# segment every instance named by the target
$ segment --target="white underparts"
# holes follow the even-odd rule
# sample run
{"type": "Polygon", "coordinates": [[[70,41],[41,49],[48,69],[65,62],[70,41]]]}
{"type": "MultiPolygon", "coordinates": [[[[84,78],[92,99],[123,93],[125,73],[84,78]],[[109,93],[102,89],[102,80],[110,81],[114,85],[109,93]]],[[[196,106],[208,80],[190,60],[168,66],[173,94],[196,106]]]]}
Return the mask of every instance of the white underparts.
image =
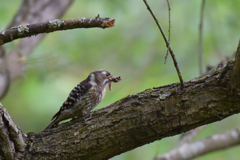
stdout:
{"type": "Polygon", "coordinates": [[[103,84],[105,88],[106,88],[109,82],[108,83],[109,80],[108,79],[104,79],[103,84]]]}
{"type": "Polygon", "coordinates": [[[104,98],[106,91],[106,87],[104,87],[104,89],[102,91],[101,95],[98,97],[102,100],[104,98]]]}

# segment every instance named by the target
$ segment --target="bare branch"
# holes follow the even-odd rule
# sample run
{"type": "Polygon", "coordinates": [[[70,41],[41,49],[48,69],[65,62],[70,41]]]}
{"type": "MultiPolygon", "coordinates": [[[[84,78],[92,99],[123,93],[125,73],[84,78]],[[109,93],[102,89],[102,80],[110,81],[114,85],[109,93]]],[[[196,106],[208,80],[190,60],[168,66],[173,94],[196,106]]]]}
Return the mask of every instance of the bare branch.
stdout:
{"type": "Polygon", "coordinates": [[[193,140],[198,134],[205,126],[202,126],[198,127],[194,129],[182,134],[179,142],[175,148],[178,148],[187,143],[191,143],[193,140]]]}
{"type": "Polygon", "coordinates": [[[171,9],[169,0],[166,0],[168,5],[168,10],[169,18],[168,16],[169,20],[169,24],[168,33],[169,33],[168,38],[168,45],[169,43],[167,50],[167,52],[165,58],[164,65],[166,62],[167,58],[169,49],[170,41],[170,37],[171,33],[170,35],[171,23],[171,11],[170,13],[171,9]]]}
{"type": "Polygon", "coordinates": [[[203,22],[204,14],[205,4],[205,0],[202,0],[201,15],[199,29],[199,44],[198,48],[199,60],[199,67],[200,75],[203,75],[203,66],[202,53],[202,49],[203,33],[203,22]]]}
{"type": "Polygon", "coordinates": [[[175,68],[176,68],[179,79],[180,80],[181,88],[182,90],[184,87],[184,85],[180,70],[177,63],[175,56],[171,47],[170,44],[169,44],[166,36],[155,15],[148,4],[146,0],[143,0],[148,9],[155,21],[163,37],[167,47],[168,48],[174,63],[175,68]]]}
{"type": "Polygon", "coordinates": [[[207,153],[232,147],[236,145],[240,144],[240,128],[236,128],[236,129],[219,134],[216,134],[212,136],[199,141],[194,142],[189,144],[187,143],[183,144],[182,146],[172,150],[169,152],[162,155],[157,156],[154,160],[190,160],[194,158],[198,157],[207,153]]]}
{"type": "Polygon", "coordinates": [[[56,31],[72,29],[79,28],[94,28],[92,27],[106,28],[113,27],[114,25],[115,19],[107,18],[100,18],[98,14],[98,16],[94,18],[80,18],[61,20],[60,19],[50,20],[46,22],[39,23],[33,24],[28,24],[25,26],[20,25],[1,32],[0,35],[0,45],[15,40],[15,39],[28,37],[39,34],[43,33],[47,33],[56,31]]]}

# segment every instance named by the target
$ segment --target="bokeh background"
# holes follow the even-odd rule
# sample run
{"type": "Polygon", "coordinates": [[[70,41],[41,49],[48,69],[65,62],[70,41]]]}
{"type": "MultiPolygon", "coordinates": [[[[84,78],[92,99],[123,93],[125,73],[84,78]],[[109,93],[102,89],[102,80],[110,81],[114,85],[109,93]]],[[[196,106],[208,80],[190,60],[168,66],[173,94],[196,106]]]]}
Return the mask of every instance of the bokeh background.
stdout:
{"type": "MultiPolygon", "coordinates": [[[[89,29],[79,29],[57,32],[48,34],[45,38],[26,61],[25,74],[24,78],[15,80],[12,84],[8,93],[1,102],[7,109],[14,120],[21,128],[25,132],[31,131],[36,132],[40,132],[49,124],[52,117],[59,109],[73,87],[88,76],[91,71],[98,69],[105,69],[110,71],[114,75],[119,75],[123,78],[121,82],[113,85],[113,90],[107,92],[103,101],[99,104],[97,108],[101,108],[122,98],[128,95],[143,91],[145,89],[174,83],[179,81],[170,56],[164,65],[164,59],[166,52],[166,46],[160,33],[156,25],[142,1],[136,0],[126,1],[118,0],[90,0],[82,0],[80,1],[75,1],[64,16],[63,19],[84,17],[92,18],[100,14],[101,17],[110,17],[116,19],[115,27],[108,29],[101,29],[97,28],[89,29]]],[[[217,1],[206,1],[206,6],[204,16],[203,52],[204,70],[207,65],[217,65],[224,57],[233,55],[238,43],[240,30],[240,19],[239,0],[230,1],[219,0],[217,1]]],[[[199,76],[198,55],[198,44],[199,34],[198,30],[200,18],[201,0],[170,0],[171,6],[171,45],[175,53],[184,80],[188,80],[199,76]]],[[[145,160],[166,152],[174,147],[178,141],[180,135],[172,137],[166,138],[143,146],[128,152],[112,158],[111,160],[145,160]]],[[[198,140],[211,135],[229,130],[239,126],[240,116],[234,115],[222,121],[207,125],[197,138],[198,140]]],[[[0,32],[10,23],[21,2],[16,0],[0,0],[0,32]]],[[[168,10],[166,0],[148,0],[166,33],[168,29],[168,10]]],[[[198,158],[196,160],[211,160],[238,159],[240,156],[240,146],[226,150],[214,152],[198,158]]],[[[13,50],[13,45],[19,42],[17,41],[6,44],[8,51],[13,50]]]]}

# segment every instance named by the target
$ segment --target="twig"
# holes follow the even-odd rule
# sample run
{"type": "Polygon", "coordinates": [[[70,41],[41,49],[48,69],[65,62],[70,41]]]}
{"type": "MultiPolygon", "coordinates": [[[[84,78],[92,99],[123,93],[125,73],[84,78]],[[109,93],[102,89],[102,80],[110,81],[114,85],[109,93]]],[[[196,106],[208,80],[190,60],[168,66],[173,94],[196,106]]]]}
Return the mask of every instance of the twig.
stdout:
{"type": "Polygon", "coordinates": [[[94,18],[79,18],[62,20],[60,19],[51,20],[42,23],[28,24],[25,26],[20,25],[1,32],[0,35],[0,45],[2,45],[8,42],[15,40],[15,39],[28,37],[42,33],[47,33],[61,30],[65,30],[79,28],[91,28],[95,27],[102,28],[106,28],[113,27],[115,22],[115,19],[107,18],[100,18],[98,14],[98,16],[94,18]]]}
{"type": "Polygon", "coordinates": [[[148,4],[146,0],[143,0],[147,8],[151,14],[155,21],[163,37],[166,44],[166,46],[167,46],[173,60],[175,68],[176,68],[179,79],[180,79],[181,89],[183,89],[184,85],[180,70],[179,71],[179,67],[178,67],[176,59],[172,49],[169,43],[168,42],[167,38],[162,28],[155,15],[148,4]]]}
{"type": "MultiPolygon", "coordinates": [[[[168,5],[168,9],[169,19],[169,23],[168,34],[169,32],[168,39],[168,44],[171,44],[170,43],[170,33],[171,25],[171,21],[170,17],[171,19],[171,14],[170,13],[171,9],[169,0],[166,0],[168,5]]],[[[166,64],[166,62],[168,54],[169,49],[169,45],[168,45],[167,52],[165,58],[164,64],[166,64]]]]}
{"type": "Polygon", "coordinates": [[[200,133],[205,126],[206,125],[202,126],[201,126],[191,130],[187,132],[182,134],[180,138],[180,140],[176,146],[175,148],[181,147],[183,145],[187,143],[191,143],[195,137],[200,133]]]}
{"type": "Polygon", "coordinates": [[[201,13],[199,28],[199,45],[198,49],[199,59],[199,67],[200,75],[203,75],[203,66],[202,53],[202,49],[203,33],[203,20],[204,14],[205,4],[205,0],[202,0],[201,13]]]}
{"type": "Polygon", "coordinates": [[[240,128],[236,128],[236,129],[229,131],[228,131],[224,133],[216,134],[210,137],[191,143],[190,144],[186,143],[180,147],[174,149],[162,155],[159,155],[153,159],[156,160],[189,160],[211,152],[215,151],[232,147],[240,144],[240,128]]]}

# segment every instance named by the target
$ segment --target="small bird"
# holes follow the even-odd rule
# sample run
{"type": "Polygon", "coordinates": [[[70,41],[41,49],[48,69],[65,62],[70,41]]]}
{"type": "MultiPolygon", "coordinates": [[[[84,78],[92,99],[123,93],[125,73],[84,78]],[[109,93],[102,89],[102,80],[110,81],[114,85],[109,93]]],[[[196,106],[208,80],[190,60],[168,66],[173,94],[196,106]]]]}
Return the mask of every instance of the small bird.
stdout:
{"type": "Polygon", "coordinates": [[[91,112],[101,101],[104,97],[106,90],[106,88],[109,84],[109,90],[111,90],[111,82],[118,82],[122,79],[120,77],[112,76],[111,75],[108,71],[101,69],[94,71],[90,73],[88,77],[73,88],[69,95],[67,99],[62,105],[59,111],[54,115],[52,119],[52,123],[48,125],[46,129],[53,128],[57,126],[60,121],[72,118],[72,119],[76,118],[80,118],[85,119],[85,122],[92,117],[92,112],[91,112]],[[90,115],[91,116],[87,118],[85,117],[90,115]]]}

